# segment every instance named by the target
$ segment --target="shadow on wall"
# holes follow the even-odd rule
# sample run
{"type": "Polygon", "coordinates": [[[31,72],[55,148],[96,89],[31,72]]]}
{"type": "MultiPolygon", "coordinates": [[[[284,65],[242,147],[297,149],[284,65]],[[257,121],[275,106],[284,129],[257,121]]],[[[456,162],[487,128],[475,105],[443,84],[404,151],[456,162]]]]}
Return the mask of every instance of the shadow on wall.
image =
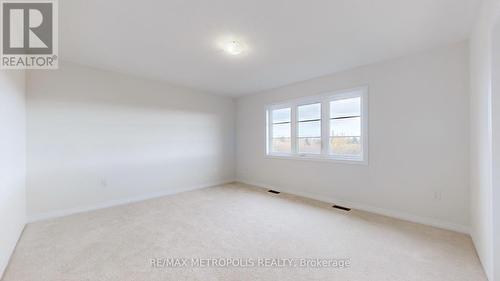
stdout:
{"type": "Polygon", "coordinates": [[[164,191],[172,188],[179,189],[224,181],[233,178],[233,102],[229,99],[208,95],[158,82],[145,80],[66,63],[60,70],[49,72],[34,72],[29,75],[28,98],[28,209],[29,215],[78,206],[82,207],[111,200],[164,191]]]}
{"type": "Polygon", "coordinates": [[[492,218],[493,224],[492,228],[493,246],[493,271],[492,273],[494,280],[500,280],[500,145],[499,147],[500,139],[500,20],[498,16],[492,32],[492,71],[491,76],[492,80],[491,99],[492,137],[491,143],[492,145],[492,181],[491,200],[492,218]]]}

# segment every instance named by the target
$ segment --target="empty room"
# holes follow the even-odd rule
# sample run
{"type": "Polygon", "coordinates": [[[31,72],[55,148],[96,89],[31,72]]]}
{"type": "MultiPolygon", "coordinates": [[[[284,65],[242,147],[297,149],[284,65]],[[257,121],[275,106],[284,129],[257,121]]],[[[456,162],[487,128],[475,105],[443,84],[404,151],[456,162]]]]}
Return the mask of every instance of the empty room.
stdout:
{"type": "Polygon", "coordinates": [[[217,281],[335,280],[342,281],[500,281],[500,0],[317,0],[313,1],[169,0],[0,0],[0,281],[217,281]]]}

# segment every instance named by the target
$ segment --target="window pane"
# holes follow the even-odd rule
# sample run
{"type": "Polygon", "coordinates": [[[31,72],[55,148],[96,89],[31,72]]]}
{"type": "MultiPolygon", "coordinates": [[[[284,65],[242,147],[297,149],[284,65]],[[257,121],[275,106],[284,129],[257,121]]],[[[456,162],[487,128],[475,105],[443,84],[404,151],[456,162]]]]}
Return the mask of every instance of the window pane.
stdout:
{"type": "Polygon", "coordinates": [[[321,154],[321,121],[307,121],[310,120],[314,120],[321,119],[321,106],[320,102],[315,104],[305,105],[298,107],[298,152],[300,153],[321,154]]]}
{"type": "Polygon", "coordinates": [[[310,121],[308,122],[299,122],[298,125],[298,130],[299,128],[298,135],[300,137],[321,137],[321,121],[310,121]]]}
{"type": "Polygon", "coordinates": [[[318,103],[317,104],[313,104],[300,106],[298,108],[298,121],[311,120],[321,119],[321,105],[322,104],[318,103]]]}
{"type": "Polygon", "coordinates": [[[321,152],[321,138],[299,138],[298,142],[299,148],[299,153],[303,153],[320,154],[321,152]]]}
{"type": "Polygon", "coordinates": [[[272,140],[272,150],[273,152],[290,153],[291,151],[291,138],[287,138],[283,137],[281,138],[276,138],[272,140]]]}
{"type": "Polygon", "coordinates": [[[282,108],[284,109],[273,110],[272,113],[272,122],[274,123],[291,122],[291,108],[282,108]]]}
{"type": "Polygon", "coordinates": [[[360,155],[361,155],[361,149],[362,151],[361,142],[361,138],[359,137],[334,137],[330,138],[330,154],[349,155],[353,156],[360,155]]]}
{"type": "Polygon", "coordinates": [[[330,136],[361,136],[361,118],[359,117],[353,117],[355,118],[337,119],[330,120],[330,136]]]}
{"type": "Polygon", "coordinates": [[[291,136],[291,125],[290,123],[287,123],[283,124],[274,124],[272,130],[273,138],[279,138],[283,137],[290,138],[291,136]]]}
{"type": "Polygon", "coordinates": [[[337,100],[330,102],[330,118],[346,117],[351,116],[360,116],[361,108],[361,98],[359,97],[355,97],[357,98],[353,98],[337,100]]]}

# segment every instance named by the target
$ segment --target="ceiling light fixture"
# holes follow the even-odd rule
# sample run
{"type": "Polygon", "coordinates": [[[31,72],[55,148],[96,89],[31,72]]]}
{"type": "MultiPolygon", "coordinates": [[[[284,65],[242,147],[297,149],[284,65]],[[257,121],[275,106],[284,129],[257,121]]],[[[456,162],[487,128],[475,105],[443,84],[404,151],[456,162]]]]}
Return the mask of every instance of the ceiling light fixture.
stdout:
{"type": "Polygon", "coordinates": [[[235,40],[234,40],[227,43],[226,43],[224,48],[227,53],[231,55],[238,55],[242,53],[243,51],[243,47],[241,43],[235,40]]]}

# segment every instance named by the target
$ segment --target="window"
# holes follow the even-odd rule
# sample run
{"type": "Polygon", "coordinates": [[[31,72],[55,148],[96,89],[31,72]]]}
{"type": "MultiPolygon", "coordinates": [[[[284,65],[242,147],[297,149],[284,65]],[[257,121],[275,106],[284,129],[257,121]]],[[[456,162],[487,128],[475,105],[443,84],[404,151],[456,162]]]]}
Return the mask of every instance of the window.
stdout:
{"type": "Polygon", "coordinates": [[[298,106],[298,152],[302,153],[321,154],[321,103],[316,103],[314,104],[298,106]]]}
{"type": "Polygon", "coordinates": [[[361,97],[352,98],[335,100],[330,102],[330,126],[329,153],[333,155],[349,155],[360,156],[362,151],[361,140],[361,97]]]}
{"type": "Polygon", "coordinates": [[[291,108],[283,108],[283,109],[272,110],[272,144],[271,148],[272,152],[283,153],[290,153],[291,151],[291,108]]]}
{"type": "Polygon", "coordinates": [[[272,156],[292,158],[350,161],[365,163],[367,162],[368,117],[367,88],[356,88],[319,96],[291,101],[278,105],[267,106],[267,155],[272,156]]]}

